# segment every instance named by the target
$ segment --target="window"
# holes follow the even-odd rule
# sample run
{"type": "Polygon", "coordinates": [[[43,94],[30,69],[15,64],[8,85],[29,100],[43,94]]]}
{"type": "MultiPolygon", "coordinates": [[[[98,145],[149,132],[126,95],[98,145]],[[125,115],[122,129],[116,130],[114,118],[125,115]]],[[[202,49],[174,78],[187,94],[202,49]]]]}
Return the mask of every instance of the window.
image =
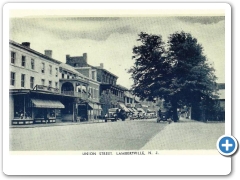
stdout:
{"type": "Polygon", "coordinates": [[[34,84],[34,77],[30,77],[30,88],[32,88],[33,90],[34,84]]]}
{"type": "Polygon", "coordinates": [[[52,74],[52,65],[49,65],[49,73],[52,74]]]}
{"type": "Polygon", "coordinates": [[[22,56],[22,62],[21,64],[24,68],[26,64],[26,57],[24,56],[22,56]]]}
{"type": "Polygon", "coordinates": [[[68,80],[70,78],[68,74],[67,77],[68,80]]]}
{"type": "Polygon", "coordinates": [[[64,79],[64,74],[62,72],[62,79],[64,79]]]}
{"type": "Polygon", "coordinates": [[[58,88],[58,82],[55,82],[55,88],[58,88]]]}
{"type": "Polygon", "coordinates": [[[15,64],[16,54],[16,53],[11,51],[11,63],[14,64],[15,64]]]}
{"type": "Polygon", "coordinates": [[[25,87],[25,74],[21,74],[21,87],[25,87]]]}
{"type": "Polygon", "coordinates": [[[49,87],[52,87],[52,81],[49,81],[49,87]]]}
{"type": "Polygon", "coordinates": [[[15,84],[15,72],[11,72],[10,77],[10,85],[14,86],[15,84]]]}
{"type": "Polygon", "coordinates": [[[43,79],[41,79],[41,82],[44,87],[45,84],[45,80],[43,79]]]}
{"type": "Polygon", "coordinates": [[[42,63],[42,73],[46,72],[45,71],[45,63],[42,63]]]}
{"type": "Polygon", "coordinates": [[[56,77],[58,77],[58,68],[56,68],[56,77]]]}
{"type": "Polygon", "coordinates": [[[31,68],[33,71],[35,67],[34,60],[35,59],[31,59],[31,68]]]}
{"type": "Polygon", "coordinates": [[[92,71],[92,79],[95,80],[95,71],[92,71]]]}

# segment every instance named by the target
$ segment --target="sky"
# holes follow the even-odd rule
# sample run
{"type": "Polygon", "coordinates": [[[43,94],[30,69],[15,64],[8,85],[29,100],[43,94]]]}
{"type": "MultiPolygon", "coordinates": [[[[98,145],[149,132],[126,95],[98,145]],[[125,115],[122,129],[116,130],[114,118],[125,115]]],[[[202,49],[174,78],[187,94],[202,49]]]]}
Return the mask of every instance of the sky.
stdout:
{"type": "Polygon", "coordinates": [[[134,83],[127,72],[134,63],[132,51],[133,47],[140,44],[137,41],[139,32],[145,32],[150,34],[161,35],[166,43],[169,35],[178,31],[184,31],[193,35],[203,47],[206,56],[209,62],[216,69],[215,73],[217,77],[217,82],[225,82],[225,20],[224,16],[175,16],[131,17],[100,17],[94,16],[90,17],[72,16],[37,16],[15,17],[10,18],[10,39],[18,43],[27,42],[31,42],[31,48],[44,54],[44,50],[53,50],[53,58],[65,63],[67,53],[71,56],[82,56],[83,53],[87,53],[89,65],[98,66],[103,63],[105,68],[119,77],[117,83],[128,88],[134,83]]]}

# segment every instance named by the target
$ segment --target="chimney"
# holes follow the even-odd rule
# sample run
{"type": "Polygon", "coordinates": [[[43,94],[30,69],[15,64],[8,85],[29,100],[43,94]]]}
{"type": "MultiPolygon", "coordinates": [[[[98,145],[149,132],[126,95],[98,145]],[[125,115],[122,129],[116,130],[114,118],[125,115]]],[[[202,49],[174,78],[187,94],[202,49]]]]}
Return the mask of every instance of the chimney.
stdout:
{"type": "Polygon", "coordinates": [[[30,42],[22,42],[22,45],[28,48],[30,48],[30,42]]]}
{"type": "Polygon", "coordinates": [[[83,53],[83,59],[87,64],[87,53],[83,53]]]}
{"type": "Polygon", "coordinates": [[[68,64],[68,63],[70,56],[68,53],[66,56],[66,64],[68,64]]]}
{"type": "Polygon", "coordinates": [[[52,50],[45,50],[45,55],[51,58],[52,58],[52,50]]]}
{"type": "Polygon", "coordinates": [[[102,63],[100,63],[100,67],[103,68],[104,68],[104,64],[102,63]]]}

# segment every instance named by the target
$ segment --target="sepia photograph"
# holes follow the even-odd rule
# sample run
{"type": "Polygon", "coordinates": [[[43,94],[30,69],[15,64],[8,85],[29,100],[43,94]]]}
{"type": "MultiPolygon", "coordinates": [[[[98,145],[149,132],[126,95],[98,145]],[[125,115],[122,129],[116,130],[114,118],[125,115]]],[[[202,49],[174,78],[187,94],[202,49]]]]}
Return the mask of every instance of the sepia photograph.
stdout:
{"type": "Polygon", "coordinates": [[[225,11],[212,11],[208,13],[200,10],[198,14],[185,13],[179,15],[179,11],[171,11],[167,13],[143,14],[133,15],[126,13],[121,14],[112,12],[107,15],[95,12],[87,15],[76,10],[71,11],[67,9],[55,14],[37,11],[23,10],[10,10],[9,25],[9,151],[83,151],[82,155],[99,155],[99,152],[113,154],[112,151],[119,151],[114,155],[147,155],[145,150],[155,151],[168,150],[216,150],[216,143],[219,137],[225,133],[225,11]]]}

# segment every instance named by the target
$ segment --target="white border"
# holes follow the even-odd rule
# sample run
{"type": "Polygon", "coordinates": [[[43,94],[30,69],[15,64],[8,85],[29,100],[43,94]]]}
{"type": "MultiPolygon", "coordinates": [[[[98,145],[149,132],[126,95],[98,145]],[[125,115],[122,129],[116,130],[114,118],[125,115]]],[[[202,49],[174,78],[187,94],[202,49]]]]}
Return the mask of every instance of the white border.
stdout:
{"type": "MultiPolygon", "coordinates": [[[[5,120],[3,122],[3,173],[10,175],[26,175],[24,174],[35,175],[41,174],[50,175],[107,175],[165,175],[223,175],[228,175],[231,171],[231,158],[227,158],[220,155],[199,155],[195,156],[181,155],[149,156],[90,156],[56,155],[42,155],[38,156],[34,155],[11,155],[9,152],[9,127],[8,114],[9,110],[8,101],[9,92],[8,85],[8,78],[3,78],[3,96],[4,112],[3,116],[5,120]]],[[[131,9],[141,10],[148,9],[183,9],[196,10],[208,8],[208,10],[221,9],[225,9],[226,25],[226,33],[225,37],[226,47],[225,67],[226,99],[225,103],[226,111],[226,125],[225,130],[227,135],[231,134],[231,8],[228,4],[224,3],[215,4],[215,3],[200,4],[196,3],[192,4],[184,4],[180,3],[176,4],[167,4],[149,3],[136,4],[130,3],[116,3],[112,4],[106,3],[89,3],[78,5],[80,4],[55,4],[51,3],[45,4],[36,3],[32,4],[21,3],[23,4],[12,3],[14,4],[5,4],[3,8],[3,60],[3,73],[5,77],[9,75],[8,55],[9,49],[9,16],[8,11],[11,9],[69,9],[93,9],[97,10],[106,9],[131,9]]]]}

